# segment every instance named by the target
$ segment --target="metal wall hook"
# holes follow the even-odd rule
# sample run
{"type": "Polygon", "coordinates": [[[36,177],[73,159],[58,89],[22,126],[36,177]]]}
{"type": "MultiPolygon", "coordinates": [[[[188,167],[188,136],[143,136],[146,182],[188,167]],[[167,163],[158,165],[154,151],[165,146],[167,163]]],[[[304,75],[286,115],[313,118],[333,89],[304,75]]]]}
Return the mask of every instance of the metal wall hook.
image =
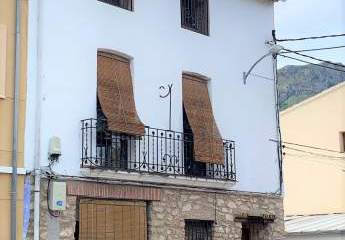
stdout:
{"type": "Polygon", "coordinates": [[[173,84],[167,84],[166,88],[164,85],[161,85],[158,89],[164,92],[164,91],[168,91],[164,94],[165,93],[161,94],[160,93],[160,98],[165,98],[169,97],[169,130],[171,130],[171,111],[172,101],[171,103],[172,97],[172,92],[173,84]]]}

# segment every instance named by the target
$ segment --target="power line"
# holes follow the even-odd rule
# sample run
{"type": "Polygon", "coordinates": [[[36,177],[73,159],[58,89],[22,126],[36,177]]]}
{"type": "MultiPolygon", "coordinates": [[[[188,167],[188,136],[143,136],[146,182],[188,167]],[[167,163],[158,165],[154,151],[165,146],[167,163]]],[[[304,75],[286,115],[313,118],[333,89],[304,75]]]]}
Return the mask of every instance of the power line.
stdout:
{"type": "Polygon", "coordinates": [[[289,51],[287,52],[291,53],[304,57],[308,58],[322,62],[323,62],[336,66],[340,67],[345,68],[345,66],[342,64],[336,63],[326,60],[325,60],[318,58],[303,54],[292,50],[286,49],[284,47],[284,50],[289,51]]]}
{"type": "Polygon", "coordinates": [[[321,157],[330,158],[328,159],[338,160],[345,161],[345,157],[340,157],[328,155],[312,152],[299,149],[285,146],[283,146],[283,148],[289,149],[294,151],[306,153],[317,156],[321,157]]]}
{"type": "MultiPolygon", "coordinates": [[[[325,159],[315,158],[311,158],[310,156],[302,154],[297,154],[286,152],[284,152],[284,156],[290,156],[294,157],[293,160],[297,158],[302,158],[302,160],[311,162],[316,163],[324,164],[328,166],[334,166],[342,168],[345,170],[345,162],[337,162],[333,160],[325,159]]],[[[291,160],[290,158],[289,160],[291,160]]]]}
{"type": "Polygon", "coordinates": [[[332,164],[334,165],[341,166],[345,167],[345,162],[341,160],[336,160],[324,158],[319,158],[311,157],[310,155],[304,154],[298,154],[290,152],[284,152],[284,156],[291,156],[304,158],[310,161],[323,163],[328,164],[332,164]]]}
{"type": "MultiPolygon", "coordinates": [[[[300,150],[300,149],[293,148],[289,147],[284,147],[288,150],[289,152],[289,150],[298,152],[307,154],[318,157],[318,158],[315,159],[323,160],[321,159],[328,160],[329,160],[333,162],[337,162],[338,161],[343,163],[341,164],[345,164],[345,158],[332,156],[328,155],[320,154],[312,152],[300,150]]],[[[284,153],[286,153],[285,150],[284,153]]]]}
{"type": "Polygon", "coordinates": [[[327,66],[322,65],[315,63],[309,62],[305,60],[300,59],[288,56],[281,54],[279,54],[279,56],[283,56],[282,57],[294,60],[308,64],[311,64],[312,65],[321,67],[333,70],[345,73],[345,71],[343,70],[339,70],[341,69],[334,68],[327,66]]]}
{"type": "MultiPolygon", "coordinates": [[[[281,143],[291,145],[302,147],[309,148],[317,150],[321,150],[335,153],[344,153],[342,152],[330,149],[314,146],[310,145],[306,145],[298,143],[289,142],[285,141],[281,141],[281,143]]],[[[270,141],[276,142],[280,142],[274,139],[270,139],[270,141]]]]}
{"type": "Polygon", "coordinates": [[[332,166],[342,170],[345,170],[345,166],[344,165],[340,163],[328,162],[322,160],[316,159],[309,159],[308,160],[307,155],[301,155],[289,153],[286,153],[283,155],[287,156],[291,156],[297,158],[302,158],[301,160],[310,162],[314,163],[323,164],[328,166],[332,166]]]}
{"type": "Polygon", "coordinates": [[[281,39],[274,39],[278,42],[296,41],[312,40],[328,38],[340,37],[344,37],[345,36],[345,32],[344,34],[335,34],[331,35],[315,36],[299,38],[295,38],[281,39]]]}
{"type": "MultiPolygon", "coordinates": [[[[299,52],[297,53],[305,52],[320,51],[327,50],[331,50],[336,49],[345,48],[345,45],[340,45],[342,46],[326,47],[322,48],[306,49],[295,50],[294,52],[299,52]]],[[[280,52],[284,54],[289,52],[286,51],[282,51],[284,52],[280,52]]]]}

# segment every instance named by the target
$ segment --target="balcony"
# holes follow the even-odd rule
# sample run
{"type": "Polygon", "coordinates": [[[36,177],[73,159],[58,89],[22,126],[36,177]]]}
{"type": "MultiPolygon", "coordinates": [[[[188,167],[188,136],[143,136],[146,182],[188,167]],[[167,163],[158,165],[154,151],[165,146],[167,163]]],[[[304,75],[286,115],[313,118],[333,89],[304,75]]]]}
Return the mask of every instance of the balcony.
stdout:
{"type": "Polygon", "coordinates": [[[82,141],[81,168],[90,168],[119,171],[135,172],[166,175],[180,176],[213,179],[227,181],[236,181],[235,148],[235,142],[230,140],[223,140],[224,152],[224,165],[208,164],[194,161],[193,146],[193,136],[189,134],[168,130],[145,127],[145,136],[132,136],[108,131],[106,121],[94,119],[81,120],[81,133],[82,141]]]}

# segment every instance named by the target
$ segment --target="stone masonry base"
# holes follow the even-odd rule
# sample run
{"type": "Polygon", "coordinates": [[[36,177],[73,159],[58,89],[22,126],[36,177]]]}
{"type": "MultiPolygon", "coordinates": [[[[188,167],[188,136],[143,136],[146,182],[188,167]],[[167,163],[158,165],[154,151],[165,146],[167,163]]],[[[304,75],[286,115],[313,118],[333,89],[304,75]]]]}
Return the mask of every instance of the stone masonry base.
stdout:
{"type": "Polygon", "coordinates": [[[242,223],[234,221],[236,215],[245,213],[250,214],[258,211],[273,214],[276,216],[274,223],[267,224],[263,232],[262,240],[277,240],[282,238],[284,232],[283,219],[283,209],[282,198],[264,195],[251,194],[231,193],[218,194],[212,193],[181,190],[163,190],[161,201],[153,202],[150,206],[150,226],[149,227],[151,239],[158,240],[163,240],[184,239],[185,235],[184,229],[185,225],[185,219],[212,220],[214,223],[213,234],[213,240],[223,240],[227,239],[236,240],[241,240],[242,230],[242,223]]]}
{"type": "MultiPolygon", "coordinates": [[[[148,230],[148,240],[181,240],[185,239],[185,219],[206,220],[213,221],[213,240],[241,240],[242,232],[242,222],[235,221],[235,217],[239,215],[254,214],[260,212],[276,216],[274,222],[265,224],[260,240],[277,240],[282,239],[284,231],[283,214],[283,202],[281,197],[277,196],[251,193],[231,192],[217,192],[167,188],[161,187],[161,201],[148,201],[147,208],[148,230]]],[[[47,208],[47,181],[43,180],[41,184],[40,232],[40,240],[70,240],[74,239],[75,226],[78,213],[77,196],[67,196],[67,208],[56,217],[50,215],[47,208]]],[[[33,239],[33,211],[32,211],[27,239],[33,239]]]]}

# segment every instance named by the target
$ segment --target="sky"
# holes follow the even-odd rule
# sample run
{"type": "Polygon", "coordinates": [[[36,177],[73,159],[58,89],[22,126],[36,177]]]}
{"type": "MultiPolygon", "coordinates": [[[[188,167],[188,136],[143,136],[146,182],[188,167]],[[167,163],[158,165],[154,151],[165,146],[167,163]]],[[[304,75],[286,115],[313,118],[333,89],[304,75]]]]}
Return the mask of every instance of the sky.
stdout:
{"type": "MultiPolygon", "coordinates": [[[[345,0],[286,0],[285,2],[281,1],[275,4],[275,22],[278,39],[291,38],[296,38],[314,36],[345,33],[345,0]]],[[[292,50],[305,49],[334,46],[345,45],[345,37],[338,37],[338,38],[318,40],[313,40],[290,43],[281,43],[283,46],[292,50]]],[[[306,54],[316,57],[335,62],[340,62],[345,64],[345,48],[340,49],[316,52],[307,52],[306,54]]],[[[303,64],[295,61],[280,58],[279,62],[279,66],[303,64]]]]}

